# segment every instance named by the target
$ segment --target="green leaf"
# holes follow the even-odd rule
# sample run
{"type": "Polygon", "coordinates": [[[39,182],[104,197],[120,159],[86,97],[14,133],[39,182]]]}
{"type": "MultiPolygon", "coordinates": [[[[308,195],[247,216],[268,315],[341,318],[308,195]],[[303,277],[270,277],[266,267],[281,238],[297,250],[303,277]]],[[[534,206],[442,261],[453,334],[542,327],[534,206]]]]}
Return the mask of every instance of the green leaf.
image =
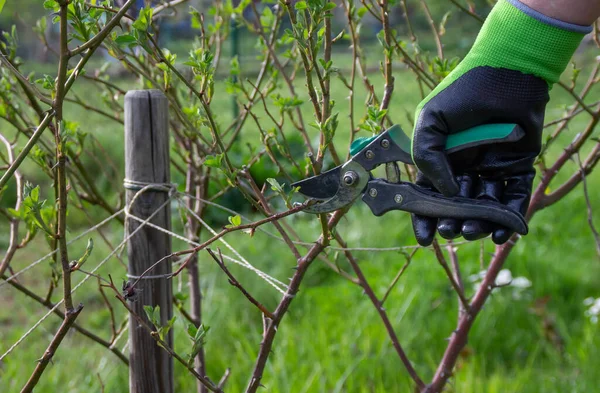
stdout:
{"type": "Polygon", "coordinates": [[[207,333],[210,329],[210,327],[205,327],[204,325],[200,325],[194,338],[195,341],[198,341],[204,339],[207,333]]]}
{"type": "Polygon", "coordinates": [[[6,0],[0,0],[0,13],[1,13],[4,7],[6,0]]]}
{"type": "Polygon", "coordinates": [[[23,215],[20,210],[16,210],[13,208],[8,208],[7,211],[13,218],[19,219],[23,218],[23,215]]]}
{"type": "Polygon", "coordinates": [[[189,323],[187,327],[187,332],[190,337],[190,338],[194,339],[197,333],[198,329],[193,324],[189,323]]]}
{"type": "Polygon", "coordinates": [[[438,28],[439,34],[441,36],[445,35],[446,31],[446,25],[451,15],[451,12],[449,11],[445,13],[439,25],[439,30],[438,28]]]}
{"type": "Polygon", "coordinates": [[[153,322],[157,327],[162,325],[161,324],[160,307],[158,304],[154,309],[153,314],[153,322]]]}
{"type": "Polygon", "coordinates": [[[295,9],[298,10],[303,10],[308,8],[306,2],[304,1],[300,1],[295,4],[295,9]]]}
{"type": "Polygon", "coordinates": [[[154,309],[152,306],[148,305],[144,305],[143,307],[145,312],[148,319],[149,320],[153,323],[153,315],[154,309]]]}
{"type": "MultiPolygon", "coordinates": [[[[45,0],[43,4],[44,8],[47,9],[54,10],[59,7],[59,5],[57,1],[53,0],[45,0]]],[[[1,2],[3,7],[3,5],[4,1],[0,0],[0,4],[1,2]]]]}
{"type": "Polygon", "coordinates": [[[357,15],[360,19],[361,18],[365,15],[368,10],[368,8],[366,7],[361,7],[359,10],[358,8],[357,15]]]}
{"type": "Polygon", "coordinates": [[[227,227],[236,227],[240,225],[241,225],[241,217],[238,215],[234,216],[229,216],[228,219],[231,225],[227,227]]]}
{"type": "Polygon", "coordinates": [[[276,179],[272,178],[268,178],[267,181],[271,186],[273,190],[281,194],[285,193],[284,192],[282,187],[276,179]]]}
{"type": "Polygon", "coordinates": [[[332,10],[332,9],[336,8],[336,4],[332,2],[329,2],[325,4],[324,9],[326,11],[332,10]]]}
{"type": "Polygon", "coordinates": [[[89,257],[93,249],[94,244],[92,238],[89,238],[88,241],[86,249],[84,255],[80,258],[77,261],[75,267],[79,268],[84,264],[89,257]]]}
{"type": "Polygon", "coordinates": [[[204,162],[204,165],[210,167],[217,168],[221,168],[222,158],[223,160],[223,154],[218,154],[214,156],[207,156],[204,162]]]}
{"type": "Polygon", "coordinates": [[[177,318],[178,317],[174,316],[168,321],[167,326],[169,329],[173,326],[177,319],[177,318]]]}
{"type": "Polygon", "coordinates": [[[194,7],[190,6],[189,8],[189,12],[191,16],[191,28],[200,30],[202,27],[201,16],[200,12],[196,9],[194,7]]]}
{"type": "Polygon", "coordinates": [[[175,293],[174,296],[178,301],[182,302],[186,301],[189,297],[189,296],[183,293],[179,292],[177,293],[175,293]]]}
{"type": "Polygon", "coordinates": [[[30,190],[29,196],[33,202],[38,202],[39,200],[39,193],[40,189],[39,186],[36,186],[36,187],[30,190]]]}
{"type": "Polygon", "coordinates": [[[275,19],[273,13],[269,7],[265,7],[260,17],[261,25],[262,26],[266,28],[268,28],[272,26],[275,19]]]}
{"type": "Polygon", "coordinates": [[[118,36],[115,40],[115,43],[120,46],[128,46],[137,43],[137,39],[133,36],[128,34],[118,36]]]}
{"type": "Polygon", "coordinates": [[[153,8],[151,7],[145,7],[139,11],[139,15],[135,22],[132,25],[133,28],[140,31],[147,31],[150,26],[152,22],[153,8]]]}

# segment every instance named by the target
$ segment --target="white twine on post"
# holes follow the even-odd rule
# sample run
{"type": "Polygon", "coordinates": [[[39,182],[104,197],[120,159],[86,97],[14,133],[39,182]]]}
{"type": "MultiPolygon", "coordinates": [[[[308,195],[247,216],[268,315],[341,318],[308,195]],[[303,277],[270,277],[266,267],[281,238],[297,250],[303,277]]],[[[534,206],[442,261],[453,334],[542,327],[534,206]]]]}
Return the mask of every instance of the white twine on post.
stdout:
{"type": "MultiPolygon", "coordinates": [[[[124,211],[126,218],[126,229],[125,233],[127,233],[128,217],[141,223],[143,219],[130,213],[131,207],[141,193],[149,191],[168,192],[171,199],[175,196],[186,195],[176,191],[177,185],[169,183],[149,183],[124,179],[124,186],[125,188],[137,191],[128,206],[125,207],[124,211]]],[[[254,266],[242,256],[230,245],[223,238],[219,239],[238,259],[226,255],[222,255],[224,259],[232,262],[248,269],[252,271],[282,294],[286,294],[287,285],[257,268],[254,266]]],[[[181,241],[197,247],[202,245],[174,232],[148,222],[146,225],[181,241]]],[[[179,203],[187,209],[189,213],[214,235],[218,234],[213,229],[192,210],[187,207],[179,198],[175,198],[179,203]]],[[[172,274],[168,274],[139,276],[128,274],[127,277],[133,279],[145,279],[149,280],[156,279],[167,279],[172,277],[172,274]]]]}
{"type": "MultiPolygon", "coordinates": [[[[176,192],[177,185],[173,183],[150,183],[132,180],[125,178],[123,182],[123,187],[128,190],[137,191],[129,203],[123,210],[125,215],[125,220],[124,237],[126,237],[129,229],[129,222],[128,218],[136,217],[139,220],[145,221],[144,220],[135,216],[131,215],[130,210],[133,205],[139,196],[148,191],[161,192],[165,192],[169,195],[167,201],[170,202],[176,192]]],[[[148,222],[146,225],[150,225],[154,228],[160,228],[148,222]]],[[[124,247],[118,253],[120,257],[124,247]]]]}

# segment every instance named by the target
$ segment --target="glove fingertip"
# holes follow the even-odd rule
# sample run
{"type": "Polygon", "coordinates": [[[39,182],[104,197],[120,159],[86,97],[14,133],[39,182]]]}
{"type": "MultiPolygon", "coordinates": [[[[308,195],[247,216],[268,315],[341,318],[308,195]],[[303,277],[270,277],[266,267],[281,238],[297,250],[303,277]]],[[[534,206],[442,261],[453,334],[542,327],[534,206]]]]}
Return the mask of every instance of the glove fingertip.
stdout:
{"type": "Polygon", "coordinates": [[[419,215],[411,214],[413,230],[418,244],[424,247],[431,245],[435,236],[437,221],[437,219],[419,215]]]}
{"type": "Polygon", "coordinates": [[[471,241],[478,240],[487,237],[492,231],[489,223],[483,221],[475,220],[467,220],[462,224],[461,232],[463,236],[466,240],[471,241]]]}
{"type": "Polygon", "coordinates": [[[507,242],[513,234],[514,233],[506,228],[499,228],[493,232],[492,237],[493,242],[498,245],[501,245],[507,242]]]}
{"type": "Polygon", "coordinates": [[[438,233],[445,239],[455,239],[460,235],[461,231],[461,225],[460,221],[453,219],[449,219],[440,219],[437,228],[438,233]]]}

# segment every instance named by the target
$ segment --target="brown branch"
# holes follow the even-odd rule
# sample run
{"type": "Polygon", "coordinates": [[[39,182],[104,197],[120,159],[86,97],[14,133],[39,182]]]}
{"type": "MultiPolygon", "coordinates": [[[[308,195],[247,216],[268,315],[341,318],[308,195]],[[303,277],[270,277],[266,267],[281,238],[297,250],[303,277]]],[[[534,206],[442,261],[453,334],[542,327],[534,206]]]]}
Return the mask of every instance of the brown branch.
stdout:
{"type": "MultiPolygon", "coordinates": [[[[424,382],[422,380],[418,375],[411,362],[404,351],[395,332],[394,328],[382,304],[382,301],[380,301],[364,275],[358,263],[354,257],[349,251],[345,250],[344,253],[359,280],[359,284],[363,289],[375,307],[383,323],[392,342],[393,346],[410,376],[413,380],[418,388],[421,389],[425,388],[424,382]]],[[[342,248],[347,248],[347,245],[337,232],[333,235],[342,248]]]]}
{"type": "Polygon", "coordinates": [[[118,86],[106,80],[100,78],[96,76],[92,76],[84,74],[81,77],[88,80],[104,85],[108,88],[117,91],[120,95],[124,95],[128,92],[118,86]]]}
{"type": "Polygon", "coordinates": [[[567,194],[573,190],[582,180],[582,175],[585,176],[590,174],[600,160],[600,143],[597,143],[588,156],[583,164],[583,174],[581,171],[577,171],[566,181],[552,192],[544,197],[543,207],[547,207],[550,206],[562,199],[567,194]]]}
{"type": "Polygon", "coordinates": [[[0,62],[9,70],[10,70],[20,83],[23,89],[31,95],[36,97],[39,101],[44,103],[48,105],[52,105],[52,100],[43,94],[36,88],[34,84],[29,81],[26,77],[21,74],[18,70],[10,61],[2,49],[0,52],[0,62]]]}
{"type": "Polygon", "coordinates": [[[122,18],[127,12],[131,6],[135,3],[135,0],[128,0],[119,10],[105,25],[96,35],[86,42],[71,51],[67,50],[65,53],[69,57],[73,57],[89,49],[93,52],[97,46],[99,46],[109,34],[112,30],[112,29],[118,25],[122,18]]]}
{"type": "Polygon", "coordinates": [[[61,343],[83,308],[82,303],[76,308],[67,310],[62,324],[49,345],[43,355],[38,361],[37,365],[29,379],[21,391],[21,393],[28,393],[33,391],[44,371],[56,352],[61,343]]]}
{"type": "Polygon", "coordinates": [[[221,269],[227,276],[231,285],[239,289],[245,297],[263,313],[267,318],[274,319],[273,314],[262,304],[253,297],[239,282],[233,275],[226,266],[223,260],[220,248],[217,249],[219,253],[219,257],[217,257],[211,249],[207,248],[206,250],[215,261],[221,269]]]}
{"type": "MultiPolygon", "coordinates": [[[[209,245],[226,235],[228,233],[248,229],[255,229],[260,226],[280,219],[296,213],[304,209],[308,206],[308,202],[294,207],[286,211],[272,215],[263,219],[247,224],[240,225],[235,227],[231,226],[225,228],[215,235],[198,246],[193,248],[176,252],[162,258],[149,267],[134,283],[134,285],[143,277],[159,264],[173,257],[196,253],[204,249],[209,245]]],[[[172,277],[176,276],[186,267],[189,262],[189,259],[181,265],[171,276],[172,277]]]]}
{"type": "Polygon", "coordinates": [[[65,101],[70,102],[76,104],[80,106],[84,109],[90,111],[100,114],[102,116],[121,124],[124,124],[124,121],[118,117],[100,109],[93,106],[88,105],[82,100],[78,97],[75,99],[69,97],[65,97],[65,101]]]}
{"type": "MultiPolygon", "coordinates": [[[[129,366],[129,359],[120,351],[113,347],[113,343],[105,340],[88,330],[80,326],[78,323],[74,322],[72,328],[110,351],[118,357],[125,365],[129,366]]],[[[64,320],[66,315],[57,308],[55,309],[55,304],[50,301],[39,296],[15,280],[8,280],[8,283],[16,289],[38,303],[49,309],[53,309],[53,313],[64,320]]],[[[9,277],[5,275],[2,278],[6,280],[9,277]]]]}
{"type": "MultiPolygon", "coordinates": [[[[202,297],[199,274],[197,253],[193,253],[190,257],[187,267],[189,288],[189,297],[190,313],[185,312],[183,305],[178,307],[180,311],[186,318],[190,319],[197,328],[202,324],[202,297]]],[[[206,184],[201,185],[197,184],[197,176],[201,175],[194,165],[193,152],[193,148],[188,148],[192,155],[188,163],[186,173],[186,194],[202,197],[200,187],[206,188],[206,184]]],[[[188,215],[185,230],[187,238],[194,242],[198,241],[199,235],[199,227],[198,222],[193,219],[192,215],[188,215]]],[[[206,367],[204,347],[201,347],[194,360],[195,368],[200,375],[206,375],[206,367]]],[[[203,211],[198,199],[187,198],[186,207],[200,217],[203,211]]],[[[206,393],[207,391],[204,385],[199,382],[197,382],[197,393],[206,393]]],[[[204,183],[208,182],[207,178],[204,183]]]]}
{"type": "Polygon", "coordinates": [[[153,20],[159,14],[163,11],[169,9],[169,8],[173,8],[178,5],[186,2],[190,0],[172,0],[174,1],[166,2],[154,8],[153,13],[153,20]]]}
{"type": "Polygon", "coordinates": [[[112,277],[109,275],[110,282],[107,286],[115,292],[115,296],[127,310],[150,335],[157,343],[162,348],[171,356],[186,368],[197,380],[201,382],[207,387],[209,391],[217,393],[222,393],[224,392],[205,376],[199,374],[193,367],[189,366],[186,360],[185,360],[170,347],[168,343],[161,339],[157,332],[139,315],[128,305],[126,300],[119,291],[114,284],[112,277]]]}
{"type": "Polygon", "coordinates": [[[352,6],[348,0],[344,0],[342,4],[345,10],[348,22],[348,27],[350,31],[350,37],[352,44],[352,64],[350,74],[350,83],[346,85],[349,91],[349,112],[348,116],[350,123],[350,138],[348,148],[348,152],[346,156],[347,161],[350,157],[350,147],[355,138],[356,132],[355,128],[354,99],[355,93],[354,89],[356,77],[357,64],[360,60],[359,55],[358,41],[355,29],[351,11],[352,6]]]}
{"type": "MultiPolygon", "coordinates": [[[[321,109],[319,106],[319,102],[316,91],[314,85],[312,75],[312,66],[306,54],[303,49],[299,46],[298,51],[300,55],[305,72],[305,76],[307,89],[311,103],[312,103],[314,112],[317,119],[324,121],[321,109]]],[[[290,0],[286,0],[283,2],[288,12],[289,17],[292,23],[294,34],[298,34],[294,26],[296,25],[297,21],[295,11],[290,0]]]]}
{"type": "Polygon", "coordinates": [[[558,84],[561,87],[567,92],[576,100],[579,105],[584,110],[593,118],[594,118],[598,117],[598,113],[591,108],[587,105],[584,102],[582,97],[581,97],[575,92],[573,88],[568,86],[563,82],[559,81],[558,84]]]}
{"type": "MultiPolygon", "coordinates": [[[[424,93],[422,87],[423,82],[428,88],[433,89],[437,83],[432,76],[427,73],[425,69],[426,67],[420,58],[418,53],[415,54],[415,58],[414,61],[405,50],[395,36],[392,36],[396,47],[396,50],[401,53],[406,63],[416,74],[419,82],[419,88],[424,99],[424,93]]],[[[417,38],[414,31],[409,15],[408,8],[406,0],[401,0],[400,4],[402,8],[404,17],[411,41],[414,47],[418,46],[417,38]]]]}
{"type": "Polygon", "coordinates": [[[483,18],[474,12],[470,10],[462,5],[456,0],[449,0],[464,13],[470,16],[475,19],[480,23],[484,23],[484,18],[483,18]]]}
{"type": "MultiPolygon", "coordinates": [[[[596,115],[590,121],[582,133],[578,134],[573,142],[565,148],[563,152],[551,167],[542,174],[541,180],[532,199],[531,205],[535,206],[539,209],[551,205],[561,198],[561,195],[565,195],[571,189],[567,188],[562,190],[557,194],[558,190],[548,196],[545,193],[549,185],[559,171],[583,145],[591,135],[600,119],[596,115]],[[534,200],[534,198],[540,198],[540,203],[534,200]]],[[[535,212],[530,209],[527,213],[532,215],[535,212]]],[[[577,183],[575,182],[571,182],[573,188],[577,183]]]]}
{"type": "MultiPolygon", "coordinates": [[[[0,263],[0,277],[2,276],[8,267],[19,245],[19,227],[20,219],[13,217],[9,217],[10,225],[9,245],[0,263]]],[[[16,189],[16,200],[14,210],[19,211],[23,198],[23,178],[19,172],[15,170],[16,189]]],[[[6,145],[9,166],[14,163],[14,153],[13,148],[8,140],[0,133],[0,140],[6,145]]]]}
{"type": "MultiPolygon", "coordinates": [[[[272,215],[272,211],[262,192],[259,189],[251,175],[248,170],[243,170],[241,175],[245,176],[253,190],[261,205],[266,215],[272,215]]],[[[273,224],[280,234],[297,260],[298,260],[302,257],[293,242],[290,238],[287,233],[282,227],[277,220],[273,220],[273,224]]]]}
{"type": "Polygon", "coordinates": [[[435,238],[432,244],[434,252],[439,263],[444,270],[452,286],[457,294],[459,301],[464,309],[468,312],[470,311],[469,300],[465,297],[464,290],[455,277],[448,264],[439,245],[439,243],[435,238]]]}
{"type": "Polygon", "coordinates": [[[451,337],[442,359],[431,382],[423,391],[423,393],[437,393],[441,392],[447,381],[452,375],[454,366],[462,350],[467,342],[468,334],[479,312],[494,288],[496,278],[511,250],[519,237],[513,236],[510,241],[501,246],[497,247],[496,252],[489,266],[486,274],[481,284],[470,305],[470,312],[462,314],[459,319],[458,325],[451,337]]]}
{"type": "Polygon", "coordinates": [[[64,136],[62,134],[64,125],[63,120],[63,109],[64,97],[66,93],[66,82],[69,56],[68,53],[68,22],[67,18],[68,10],[68,0],[59,1],[60,9],[59,13],[60,17],[60,34],[59,38],[60,46],[60,53],[56,86],[56,95],[53,102],[53,108],[55,112],[55,120],[56,124],[53,130],[55,134],[56,152],[56,182],[55,187],[57,194],[57,220],[56,239],[58,242],[60,262],[62,268],[63,296],[66,316],[72,314],[74,307],[72,298],[71,283],[71,271],[67,245],[66,232],[67,208],[68,202],[66,176],[66,153],[65,149],[66,145],[63,141],[64,136]]]}
{"type": "MultiPolygon", "coordinates": [[[[509,241],[503,245],[496,247],[496,251],[489,265],[485,276],[480,286],[469,305],[469,312],[461,315],[456,329],[453,333],[431,383],[424,389],[422,393],[439,393],[452,375],[453,369],[460,354],[467,342],[469,332],[476,318],[495,286],[495,281],[507,258],[520,237],[514,234],[509,241]]],[[[533,194],[526,217],[529,222],[536,212],[547,206],[545,192],[550,182],[569,159],[576,154],[597,124],[597,116],[594,116],[591,122],[580,136],[570,145],[566,149],[551,167],[543,175],[541,181],[533,194]]]]}
{"type": "MultiPolygon", "coordinates": [[[[566,129],[570,122],[576,115],[585,110],[585,108],[581,108],[579,102],[583,102],[583,101],[598,81],[597,76],[600,71],[600,63],[597,62],[593,69],[590,73],[587,81],[578,96],[577,102],[570,109],[562,122],[558,122],[558,125],[555,130],[551,135],[550,140],[546,144],[546,150],[549,144],[556,140],[558,136],[566,129]]],[[[589,107],[598,107],[599,103],[597,102],[593,104],[587,106],[589,107]]],[[[572,89],[569,93],[577,96],[572,89]]]]}
{"type": "MultiPolygon", "coordinates": [[[[551,121],[545,124],[544,127],[545,128],[556,125],[560,124],[569,120],[571,120],[577,116],[581,113],[585,111],[585,109],[583,108],[578,108],[573,110],[572,110],[564,116],[560,118],[551,121]]],[[[596,102],[590,105],[590,107],[596,107],[600,105],[600,101],[596,101],[596,102]]]]}
{"type": "Polygon", "coordinates": [[[579,152],[576,156],[576,161],[579,167],[580,174],[583,187],[583,192],[587,208],[587,221],[595,241],[596,247],[596,251],[599,258],[600,258],[600,235],[597,230],[594,224],[593,219],[593,211],[589,195],[588,188],[585,171],[580,159],[579,152]]]}
{"type": "Polygon", "coordinates": [[[384,49],[385,54],[384,73],[385,81],[384,94],[380,106],[380,110],[387,110],[389,106],[394,88],[394,83],[395,79],[392,72],[392,46],[391,31],[387,1],[381,0],[380,2],[382,26],[384,33],[385,48],[384,49]]]}
{"type": "Polygon", "coordinates": [[[217,385],[219,389],[223,389],[231,373],[231,369],[229,368],[227,368],[224,374],[217,385]]]}
{"type": "Polygon", "coordinates": [[[228,172],[234,173],[234,168],[230,160],[226,149],[221,137],[215,120],[210,107],[210,104],[207,100],[203,91],[198,91],[191,82],[186,79],[176,67],[167,60],[155,37],[148,33],[147,36],[152,44],[158,55],[159,60],[169,68],[172,73],[176,75],[179,80],[185,84],[198,99],[204,111],[209,124],[209,129],[213,138],[213,142],[219,147],[220,152],[223,156],[225,166],[228,172]]]}
{"type": "MultiPolygon", "coordinates": [[[[326,241],[322,234],[315,243],[302,258],[297,261],[297,267],[286,292],[273,314],[273,319],[265,319],[265,328],[260,346],[260,350],[248,385],[245,391],[247,393],[254,393],[259,389],[267,360],[270,354],[274,339],[281,321],[299,290],[300,285],[307,270],[311,264],[326,247],[326,241]]],[[[328,223],[330,229],[334,227],[344,215],[345,211],[339,210],[333,214],[328,223]]]]}
{"type": "Polygon", "coordinates": [[[423,8],[434,37],[437,49],[437,54],[440,59],[444,58],[443,46],[440,35],[433,19],[428,6],[425,0],[420,0],[421,4],[423,8]]]}
{"type": "Polygon", "coordinates": [[[414,256],[419,249],[418,248],[413,250],[411,254],[402,254],[406,257],[406,262],[398,272],[392,281],[385,293],[380,302],[381,306],[383,305],[391,293],[391,292],[401,277],[409,266],[414,256]]]}
{"type": "Polygon", "coordinates": [[[50,111],[45,114],[45,116],[21,151],[17,156],[13,162],[0,179],[0,189],[2,189],[7,183],[15,172],[20,166],[31,150],[37,143],[42,134],[49,125],[54,116],[54,111],[50,111]]]}
{"type": "Polygon", "coordinates": [[[98,289],[105,304],[109,312],[111,325],[111,331],[112,335],[111,340],[113,342],[118,335],[114,310],[107,297],[103,289],[102,280],[100,277],[97,277],[98,289]]]}
{"type": "MultiPolygon", "coordinates": [[[[458,257],[454,246],[451,240],[449,240],[446,248],[448,252],[450,259],[451,263],[451,267],[454,279],[456,282],[461,292],[464,297],[464,285],[462,279],[458,257]]],[[[466,311],[464,304],[461,300],[459,303],[459,315],[466,311]]]]}
{"type": "MultiPolygon", "coordinates": [[[[269,54],[267,58],[271,58],[275,66],[284,80],[292,97],[298,97],[295,89],[294,82],[285,71],[285,66],[280,62],[274,47],[277,36],[276,33],[278,32],[282,17],[284,13],[283,9],[277,13],[276,27],[269,38],[265,37],[263,32],[259,28],[258,33],[263,39],[267,43],[266,48],[269,54]]],[[[305,146],[310,153],[315,154],[311,144],[310,139],[305,127],[301,109],[298,107],[296,111],[300,125],[298,129],[304,140],[305,146]]],[[[259,20],[260,14],[256,8],[255,3],[251,1],[250,5],[252,8],[254,14],[259,20]]],[[[252,94],[252,103],[256,95],[256,94],[252,94]]],[[[265,58],[265,70],[268,63],[265,58]]],[[[260,84],[256,82],[255,86],[260,86],[260,84]]],[[[247,118],[247,111],[244,112],[247,118]]],[[[241,127],[239,124],[238,129],[241,127]]]]}
{"type": "Polygon", "coordinates": [[[176,308],[186,320],[192,324],[197,328],[201,325],[198,322],[197,318],[193,317],[189,312],[185,310],[183,303],[175,297],[173,297],[173,302],[176,308]]]}

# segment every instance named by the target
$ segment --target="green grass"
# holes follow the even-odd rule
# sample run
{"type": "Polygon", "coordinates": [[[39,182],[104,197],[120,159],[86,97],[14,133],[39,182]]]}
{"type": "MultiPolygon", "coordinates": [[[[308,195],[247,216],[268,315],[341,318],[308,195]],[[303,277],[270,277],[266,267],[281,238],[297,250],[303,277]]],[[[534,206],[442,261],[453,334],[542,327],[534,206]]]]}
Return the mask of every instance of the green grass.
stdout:
{"type": "MultiPolygon", "coordinates": [[[[597,360],[600,356],[598,327],[585,318],[583,300],[590,296],[598,297],[600,267],[586,219],[586,208],[580,187],[559,204],[535,216],[529,235],[519,242],[505,265],[516,276],[526,276],[534,284],[515,300],[511,287],[496,291],[473,327],[466,354],[462,358],[448,391],[461,393],[530,392],[588,392],[597,390],[597,360]],[[548,339],[544,321],[563,340],[564,350],[548,339]],[[535,300],[550,296],[542,314],[531,311],[535,300]]],[[[267,392],[410,392],[411,382],[395,353],[376,312],[360,288],[349,283],[316,260],[279,330],[263,382],[267,392]]],[[[457,304],[444,273],[429,250],[421,250],[385,304],[400,339],[419,373],[427,380],[431,378],[456,322],[457,304]]],[[[261,341],[261,316],[227,280],[207,254],[199,255],[205,324],[211,326],[206,345],[209,376],[217,381],[228,366],[232,371],[226,391],[238,392],[244,389],[261,341]]],[[[127,392],[127,371],[113,354],[74,332],[65,341],[39,383],[37,391],[99,392],[101,378],[107,392],[127,392]]],[[[399,212],[376,218],[361,204],[356,205],[338,227],[351,246],[390,247],[415,244],[408,215],[399,212]]],[[[59,325],[59,319],[51,315],[0,367],[2,392],[19,391],[59,325]]],[[[292,274],[295,261],[283,245],[259,232],[253,238],[235,232],[225,238],[246,258],[262,270],[285,282],[292,274]]],[[[1,354],[47,311],[10,287],[2,285],[0,293],[4,303],[0,310],[0,352],[1,354]]],[[[66,116],[81,123],[84,130],[99,138],[122,170],[122,127],[69,105],[66,116]]],[[[356,252],[357,257],[375,291],[381,296],[406,259],[399,253],[356,252]]],[[[98,296],[95,280],[90,280],[74,296],[86,306],[77,322],[106,338],[110,335],[108,313],[98,296]]],[[[408,73],[398,72],[391,114],[394,121],[410,130],[409,117],[420,98],[416,84],[408,73]]],[[[281,295],[246,269],[231,264],[231,270],[254,296],[273,309],[281,295]]],[[[341,120],[336,140],[341,151],[348,138],[347,92],[335,81],[334,96],[341,120]]],[[[459,256],[464,278],[479,272],[480,242],[460,247],[459,256]]],[[[320,232],[317,220],[301,214],[286,219],[303,239],[315,240],[320,232]]],[[[48,285],[49,265],[45,262],[23,277],[23,281],[42,294],[48,285]]],[[[49,250],[40,238],[33,247],[18,251],[13,268],[19,270],[49,250]]],[[[559,116],[569,97],[556,88],[548,110],[548,119],[559,116]]],[[[213,104],[224,125],[230,116],[230,96],[220,93],[213,104]]],[[[176,364],[176,391],[193,391],[194,379],[176,364]]],[[[106,256],[110,248],[95,234],[96,249],[87,264],[90,269],[106,256]]],[[[104,276],[110,273],[118,280],[125,275],[124,267],[114,257],[99,272],[104,276]]],[[[71,238],[90,225],[75,210],[70,217],[71,238]]],[[[189,345],[181,319],[176,325],[176,349],[184,354],[189,345]]],[[[249,121],[242,132],[242,142],[259,143],[258,130],[249,121]]],[[[103,231],[114,245],[122,239],[122,227],[113,222],[103,231]]],[[[568,143],[587,120],[575,121],[561,142],[568,143]]],[[[29,162],[24,170],[29,180],[39,183],[44,180],[29,162]]],[[[358,115],[364,114],[364,89],[359,85],[356,100],[358,115]]],[[[82,239],[69,250],[73,258],[82,253],[87,239],[82,239]]],[[[120,179],[100,180],[107,189],[118,189],[120,179]]],[[[600,177],[588,177],[590,191],[600,188],[600,177]]],[[[225,225],[227,216],[213,215],[213,226],[225,225]]],[[[187,281],[175,280],[174,287],[186,292],[187,281]]],[[[600,194],[591,191],[592,205],[600,206],[600,194]]],[[[380,75],[371,75],[374,86],[383,86],[380,75]]],[[[182,232],[181,222],[174,218],[174,230],[182,232]]],[[[97,220],[103,213],[92,208],[92,216],[97,220]]],[[[1,230],[0,245],[4,248],[7,238],[1,230]]],[[[493,246],[485,241],[485,253],[492,253],[493,246]]],[[[557,143],[550,155],[556,156],[561,149],[557,143]]],[[[114,301],[120,321],[125,315],[114,301]]],[[[84,94],[89,86],[84,83],[77,87],[84,94]]],[[[173,249],[185,248],[179,241],[174,241],[173,249]]],[[[310,119],[309,105],[304,106],[306,119],[310,119]]],[[[302,81],[298,81],[298,89],[305,97],[302,81]]],[[[349,271],[342,257],[339,266],[349,271]]],[[[468,295],[473,294],[472,284],[468,283],[468,295]]],[[[42,183],[46,194],[50,185],[42,183]]]]}

